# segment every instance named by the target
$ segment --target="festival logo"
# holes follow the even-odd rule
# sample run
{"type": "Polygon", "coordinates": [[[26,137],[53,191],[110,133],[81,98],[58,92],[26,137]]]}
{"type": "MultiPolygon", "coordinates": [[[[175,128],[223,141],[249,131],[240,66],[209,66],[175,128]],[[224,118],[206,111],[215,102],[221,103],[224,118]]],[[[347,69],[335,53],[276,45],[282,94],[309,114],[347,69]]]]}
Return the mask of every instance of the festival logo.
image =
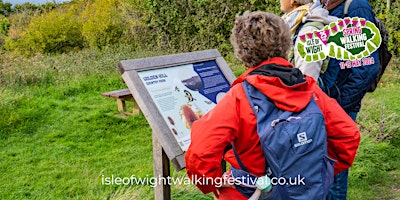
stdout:
{"type": "Polygon", "coordinates": [[[308,33],[299,36],[297,47],[298,52],[303,59],[307,62],[313,62],[323,60],[327,57],[332,57],[344,61],[340,63],[341,69],[369,65],[374,64],[374,58],[368,56],[378,49],[381,43],[381,36],[378,28],[371,22],[362,18],[355,17],[351,18],[346,17],[326,26],[321,30],[308,33]]]}

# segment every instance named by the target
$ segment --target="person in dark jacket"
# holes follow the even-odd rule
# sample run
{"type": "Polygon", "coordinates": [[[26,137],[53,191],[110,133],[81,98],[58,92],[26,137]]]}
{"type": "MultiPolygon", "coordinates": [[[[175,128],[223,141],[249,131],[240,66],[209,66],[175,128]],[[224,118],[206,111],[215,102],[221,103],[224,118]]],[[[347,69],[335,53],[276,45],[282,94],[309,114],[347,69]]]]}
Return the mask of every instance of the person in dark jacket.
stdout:
{"type": "Polygon", "coordinates": [[[231,88],[213,109],[192,124],[191,137],[191,143],[185,155],[186,169],[188,176],[204,194],[212,192],[220,199],[235,200],[235,199],[244,200],[248,198],[242,195],[230,180],[232,177],[229,171],[223,174],[221,164],[222,159],[226,160],[231,166],[236,168],[240,167],[232,149],[225,153],[225,149],[233,143],[242,162],[247,164],[248,172],[258,177],[266,175],[266,167],[264,154],[262,150],[257,130],[257,119],[247,98],[241,83],[246,81],[271,99],[278,108],[285,111],[298,112],[304,109],[313,97],[324,116],[327,134],[328,156],[337,161],[334,166],[334,173],[337,174],[349,168],[354,160],[360,140],[360,134],[356,124],[341,108],[334,99],[330,98],[316,85],[316,81],[311,77],[303,74],[300,70],[287,61],[287,53],[291,45],[291,34],[288,26],[279,16],[261,11],[251,12],[246,11],[243,15],[236,17],[235,24],[232,30],[231,41],[234,48],[235,56],[241,60],[248,69],[232,83],[231,88]],[[251,73],[257,70],[265,70],[269,75],[251,73]]]}
{"type": "MultiPolygon", "coordinates": [[[[360,110],[362,100],[368,90],[370,85],[377,75],[380,63],[378,50],[369,55],[374,59],[374,64],[370,65],[364,65],[354,68],[341,69],[339,63],[343,61],[332,58],[330,59],[327,70],[324,74],[321,74],[318,82],[323,91],[336,100],[340,105],[353,120],[356,120],[357,114],[360,110]]],[[[371,6],[367,0],[352,0],[348,8],[347,14],[345,14],[345,5],[347,0],[321,0],[321,4],[328,10],[330,15],[340,18],[349,17],[360,17],[372,22],[375,23],[375,16],[371,6]]],[[[328,198],[338,200],[346,199],[347,193],[348,171],[347,170],[335,176],[335,181],[330,191],[328,198]]]]}
{"type": "MultiPolygon", "coordinates": [[[[329,63],[328,69],[325,73],[321,75],[320,84],[321,88],[331,97],[336,99],[343,109],[355,120],[358,113],[361,107],[361,101],[368,90],[371,83],[378,73],[380,63],[378,49],[369,56],[374,58],[374,64],[370,65],[363,65],[359,67],[353,68],[340,69],[339,63],[342,61],[332,58],[329,63]]],[[[351,4],[349,5],[347,17],[362,17],[371,22],[375,23],[375,16],[371,6],[367,0],[352,0],[351,4]]],[[[329,12],[329,14],[340,18],[345,18],[344,9],[347,0],[321,0],[321,2],[329,12]]]]}

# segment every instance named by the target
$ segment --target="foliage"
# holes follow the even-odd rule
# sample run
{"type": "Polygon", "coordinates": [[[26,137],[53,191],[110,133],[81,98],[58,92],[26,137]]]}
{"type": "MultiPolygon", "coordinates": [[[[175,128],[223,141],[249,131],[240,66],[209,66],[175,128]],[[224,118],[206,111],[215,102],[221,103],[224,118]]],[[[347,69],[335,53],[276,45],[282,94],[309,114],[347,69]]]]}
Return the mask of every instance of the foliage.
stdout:
{"type": "Polygon", "coordinates": [[[8,16],[11,12],[12,8],[11,10],[11,3],[4,3],[3,0],[0,0],[0,15],[8,16]]]}
{"type": "MultiPolygon", "coordinates": [[[[276,0],[251,0],[247,1],[231,0],[173,0],[169,1],[153,0],[75,0],[61,5],[48,3],[38,6],[28,3],[17,5],[10,11],[11,15],[7,16],[11,24],[8,33],[5,37],[5,49],[11,51],[35,53],[42,52],[54,53],[67,51],[71,49],[84,47],[97,48],[111,44],[122,43],[133,45],[138,49],[150,49],[156,47],[176,50],[182,52],[194,51],[204,49],[218,48],[223,55],[232,50],[229,39],[234,20],[236,14],[249,10],[262,10],[281,15],[279,4],[276,0]],[[48,19],[56,12],[61,13],[65,19],[57,18],[61,21],[65,20],[67,24],[63,26],[57,26],[52,30],[59,33],[65,33],[65,30],[54,30],[59,28],[64,29],[68,26],[72,26],[72,21],[78,23],[73,28],[75,40],[82,42],[57,43],[66,47],[49,48],[42,46],[49,46],[35,43],[43,43],[42,39],[37,39],[39,34],[28,33],[26,29],[30,27],[54,26],[55,22],[39,20],[39,18],[48,19]],[[30,34],[30,42],[24,42],[25,34],[30,34]],[[30,44],[34,41],[36,46],[33,50],[30,44]],[[68,20],[64,17],[72,17],[68,20]]],[[[385,22],[390,34],[390,41],[389,48],[396,56],[400,54],[400,26],[396,21],[400,16],[400,1],[392,2],[390,12],[388,12],[385,1],[370,1],[379,18],[385,22]]],[[[47,28],[41,29],[48,32],[47,28]]]]}
{"type": "MultiPolygon", "coordinates": [[[[138,177],[152,177],[151,130],[143,115],[127,116],[123,119],[116,116],[118,112],[114,100],[102,97],[101,92],[118,89],[125,86],[115,66],[117,61],[166,54],[171,52],[156,50],[145,52],[134,52],[130,46],[116,46],[92,50],[87,49],[77,52],[48,56],[39,54],[28,58],[6,54],[0,55],[0,146],[1,150],[0,155],[0,169],[4,176],[15,178],[15,182],[5,178],[0,180],[0,199],[145,199],[151,199],[154,195],[152,188],[148,185],[137,186],[107,185],[102,184],[102,175],[109,177],[113,175],[123,177],[129,177],[134,174],[138,177]],[[141,144],[138,149],[135,144],[141,144]]],[[[193,197],[192,193],[203,196],[192,186],[176,188],[173,199],[184,199],[188,196],[193,197]]],[[[185,172],[181,172],[179,176],[183,176],[185,172]]]]}
{"type": "Polygon", "coordinates": [[[6,35],[8,30],[10,26],[10,22],[9,22],[8,18],[4,17],[5,16],[0,15],[0,34],[6,35]]]}
{"type": "Polygon", "coordinates": [[[57,9],[41,15],[33,16],[26,28],[22,33],[21,36],[11,40],[7,40],[5,46],[7,50],[20,52],[23,54],[50,53],[65,52],[66,49],[80,48],[83,47],[83,39],[80,32],[81,26],[77,17],[73,11],[57,9]]]}
{"type": "MultiPolygon", "coordinates": [[[[153,161],[151,143],[151,128],[143,115],[128,115],[120,119],[114,100],[102,97],[100,93],[126,87],[115,67],[117,61],[176,53],[162,48],[149,51],[136,51],[129,45],[105,46],[101,49],[85,49],[80,51],[54,55],[46,55],[40,54],[27,58],[6,53],[0,55],[0,161],[0,169],[4,177],[12,177],[0,179],[0,199],[154,199],[154,190],[148,185],[102,185],[102,178],[111,176],[124,177],[152,177],[153,161]]],[[[400,104],[398,98],[400,94],[400,71],[396,68],[399,63],[391,63],[388,73],[383,76],[384,82],[374,93],[369,93],[366,97],[358,118],[362,133],[362,141],[349,176],[349,199],[398,199],[400,195],[400,171],[398,163],[400,162],[400,147],[399,130],[394,130],[390,127],[399,127],[400,104]],[[393,137],[382,142],[374,140],[378,126],[385,126],[384,133],[393,137]]],[[[213,199],[211,195],[203,195],[194,185],[173,185],[171,189],[172,199],[213,199]]],[[[237,75],[244,71],[243,67],[230,52],[225,59],[237,75]]],[[[177,172],[171,169],[171,177],[187,177],[184,170],[177,172]]]]}
{"type": "Polygon", "coordinates": [[[219,48],[222,53],[227,52],[230,48],[229,38],[234,19],[237,13],[241,13],[247,10],[265,10],[276,11],[277,6],[275,1],[268,1],[268,2],[256,0],[251,1],[244,1],[200,0],[195,1],[177,0],[171,1],[145,0],[145,7],[148,12],[145,22],[153,31],[153,37],[157,46],[164,46],[168,48],[178,49],[183,52],[192,51],[204,48],[219,48]]]}
{"type": "Polygon", "coordinates": [[[363,99],[360,115],[358,117],[359,124],[361,129],[372,138],[379,142],[385,141],[386,142],[391,142],[400,141],[400,105],[397,103],[398,99],[393,97],[400,95],[400,88],[399,90],[400,80],[399,62],[395,57],[391,63],[390,63],[381,80],[378,90],[367,94],[366,98],[363,99]],[[391,95],[386,96],[387,93],[391,93],[391,95]]]}
{"type": "MultiPolygon", "coordinates": [[[[201,49],[218,48],[223,54],[237,77],[246,69],[231,53],[229,41],[230,32],[235,15],[246,10],[266,10],[276,13],[280,13],[277,0],[256,1],[184,0],[161,1],[151,0],[75,0],[63,6],[40,10],[28,6],[11,13],[7,18],[10,23],[4,46],[10,51],[30,53],[34,56],[26,58],[7,52],[0,51],[0,150],[0,168],[5,178],[0,180],[0,199],[153,199],[153,189],[146,185],[138,186],[102,185],[101,177],[114,175],[122,177],[133,175],[143,177],[152,176],[151,129],[143,115],[128,116],[124,119],[116,117],[115,101],[101,97],[102,92],[126,87],[115,67],[117,61],[201,49]],[[101,35],[83,34],[84,27],[101,35]],[[36,54],[39,52],[67,52],[62,54],[36,54]],[[94,47],[77,52],[70,49],[86,47],[94,47]],[[108,45],[119,41],[113,40],[119,36],[122,44],[108,45]],[[135,51],[138,49],[151,49],[151,51],[135,51]]],[[[400,160],[399,105],[400,69],[395,57],[385,74],[379,87],[374,93],[367,94],[358,118],[362,137],[362,142],[349,177],[349,199],[400,199],[400,170],[398,164],[400,160]]],[[[385,18],[385,22],[391,32],[391,50],[400,53],[400,28],[396,21],[400,17],[399,2],[392,2],[391,13],[381,12],[380,19],[385,18]]],[[[172,187],[172,199],[212,199],[211,195],[204,195],[192,185],[179,186],[172,187]]],[[[185,177],[185,171],[172,172],[173,177],[185,177]]],[[[384,10],[382,3],[375,1],[374,8],[384,10]]]]}
{"type": "Polygon", "coordinates": [[[8,18],[5,17],[0,14],[0,46],[1,48],[4,44],[5,38],[7,33],[10,26],[10,22],[9,22],[8,18]]]}
{"type": "Polygon", "coordinates": [[[28,3],[16,6],[14,16],[10,16],[11,26],[9,32],[11,33],[6,39],[5,48],[10,51],[25,52],[32,54],[40,52],[58,52],[72,48],[68,45],[79,44],[72,42],[68,44],[57,42],[58,45],[66,45],[66,48],[55,48],[48,44],[43,44],[44,35],[53,38],[58,36],[51,36],[47,33],[38,33],[42,31],[49,31],[43,26],[55,26],[52,31],[60,33],[66,30],[59,30],[71,25],[70,21],[77,21],[81,36],[74,34],[79,40],[83,37],[84,41],[76,47],[81,48],[83,44],[93,48],[100,48],[106,45],[118,43],[129,43],[141,49],[149,49],[153,47],[159,47],[179,50],[184,52],[197,50],[205,48],[218,48],[223,52],[229,52],[231,47],[229,42],[230,32],[236,14],[249,10],[267,10],[272,12],[279,13],[279,8],[274,0],[230,1],[224,1],[198,0],[194,1],[178,0],[171,1],[149,0],[142,1],[134,0],[100,0],[82,1],[73,1],[61,7],[54,7],[50,4],[37,7],[28,3]],[[57,17],[59,21],[67,21],[66,25],[59,26],[49,20],[43,20],[53,18],[55,12],[61,13],[62,17],[57,17]],[[66,15],[67,10],[75,10],[75,14],[66,15]],[[31,27],[41,27],[41,29],[27,30],[31,27]],[[77,20],[75,15],[80,15],[77,20]],[[27,36],[31,39],[26,41],[27,36]]]}
{"type": "Polygon", "coordinates": [[[386,1],[370,1],[371,4],[378,18],[384,21],[385,25],[389,32],[390,37],[389,38],[389,49],[394,55],[399,56],[400,54],[400,23],[399,25],[398,20],[400,17],[400,1],[391,1],[390,10],[387,9],[386,1]]]}
{"type": "Polygon", "coordinates": [[[23,11],[25,12],[16,13],[7,18],[9,19],[11,25],[10,26],[7,33],[7,37],[5,39],[4,49],[11,51],[12,51],[18,48],[14,47],[14,46],[18,46],[17,44],[19,39],[23,37],[25,30],[30,22],[31,16],[33,16],[35,12],[29,11],[23,11]]]}
{"type": "Polygon", "coordinates": [[[14,14],[10,16],[11,24],[8,37],[6,37],[4,48],[9,51],[27,55],[32,55],[36,53],[58,53],[67,52],[73,49],[80,49],[84,47],[99,48],[104,46],[121,42],[123,38],[128,38],[123,36],[129,29],[128,23],[134,21],[121,14],[130,14],[126,11],[122,12],[121,0],[99,0],[97,1],[77,1],[63,6],[53,7],[52,4],[45,4],[39,7],[41,9],[21,8],[14,14]]]}
{"type": "Polygon", "coordinates": [[[101,1],[87,2],[86,7],[80,15],[82,23],[82,35],[86,40],[91,48],[100,48],[109,44],[114,44],[118,42],[123,32],[124,26],[123,21],[121,21],[122,16],[120,14],[120,1],[116,0],[103,0],[101,1]]]}
{"type": "Polygon", "coordinates": [[[27,3],[20,4],[16,4],[14,10],[17,12],[19,12],[27,10],[31,10],[33,11],[38,9],[39,7],[36,5],[29,2],[25,2],[27,3]]]}
{"type": "Polygon", "coordinates": [[[25,11],[36,12],[44,13],[48,11],[49,11],[58,7],[58,4],[50,2],[46,2],[46,3],[39,5],[37,5],[27,2],[22,4],[16,4],[13,8],[12,6],[11,10],[8,12],[12,14],[14,13],[27,12],[25,11]]]}

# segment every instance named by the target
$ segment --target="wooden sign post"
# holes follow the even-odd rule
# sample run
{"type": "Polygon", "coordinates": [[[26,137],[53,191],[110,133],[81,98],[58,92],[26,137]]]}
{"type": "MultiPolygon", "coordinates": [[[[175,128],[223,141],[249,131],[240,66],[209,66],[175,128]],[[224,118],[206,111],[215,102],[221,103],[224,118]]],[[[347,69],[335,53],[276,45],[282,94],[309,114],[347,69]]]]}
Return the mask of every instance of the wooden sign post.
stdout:
{"type": "MultiPolygon", "coordinates": [[[[177,172],[185,168],[184,153],[187,149],[190,143],[190,132],[192,123],[213,108],[229,89],[231,84],[236,78],[224,59],[216,49],[154,57],[120,61],[118,64],[118,69],[138,105],[146,118],[152,129],[154,168],[154,177],[170,177],[170,160],[177,172]]],[[[155,190],[155,200],[170,199],[170,185],[156,185],[155,190]]]]}

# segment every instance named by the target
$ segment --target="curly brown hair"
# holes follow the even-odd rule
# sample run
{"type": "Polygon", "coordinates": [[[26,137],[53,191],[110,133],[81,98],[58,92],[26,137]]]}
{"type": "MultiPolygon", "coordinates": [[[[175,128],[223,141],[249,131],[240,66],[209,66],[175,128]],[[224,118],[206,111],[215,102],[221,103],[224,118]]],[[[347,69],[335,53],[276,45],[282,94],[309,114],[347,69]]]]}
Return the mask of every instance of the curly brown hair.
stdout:
{"type": "Polygon", "coordinates": [[[281,17],[271,13],[259,11],[252,12],[248,11],[245,11],[242,16],[237,15],[235,21],[230,40],[232,45],[233,45],[235,56],[243,62],[246,67],[250,68],[259,65],[262,61],[270,59],[274,57],[281,57],[287,59],[288,51],[291,45],[291,34],[288,26],[281,17]]]}

